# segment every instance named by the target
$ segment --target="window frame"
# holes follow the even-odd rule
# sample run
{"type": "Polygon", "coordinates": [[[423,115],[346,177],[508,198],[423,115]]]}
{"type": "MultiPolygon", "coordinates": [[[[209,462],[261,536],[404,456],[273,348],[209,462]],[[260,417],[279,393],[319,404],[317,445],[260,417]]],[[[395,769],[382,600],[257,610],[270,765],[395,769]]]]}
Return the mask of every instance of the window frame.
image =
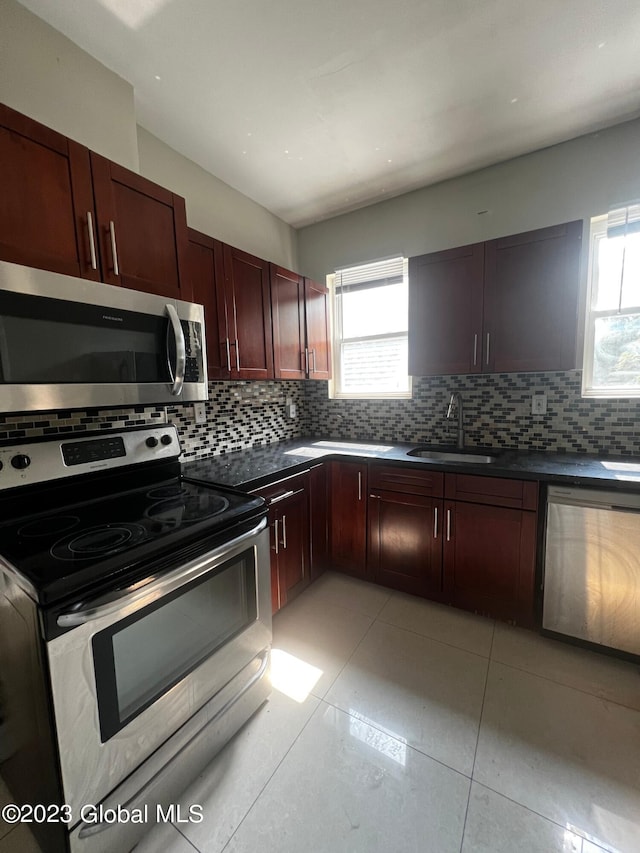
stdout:
{"type": "MultiPolygon", "coordinates": [[[[328,389],[330,399],[380,400],[389,399],[412,399],[413,395],[412,378],[407,371],[408,385],[407,390],[398,392],[386,391],[378,393],[374,392],[349,392],[341,390],[342,374],[342,367],[341,346],[345,340],[352,342],[386,340],[406,340],[408,345],[408,317],[406,332],[400,333],[394,332],[346,338],[342,337],[342,322],[341,307],[338,300],[336,274],[331,274],[326,277],[330,293],[333,370],[328,389]]],[[[408,258],[402,256],[404,283],[408,286],[408,258]]],[[[367,263],[375,264],[376,260],[367,263]]],[[[365,264],[353,266],[365,266],[365,264]]]]}
{"type": "Polygon", "coordinates": [[[590,218],[589,250],[586,297],[581,397],[589,399],[629,399],[640,398],[640,385],[634,386],[618,386],[598,387],[593,386],[596,320],[604,317],[634,315],[640,313],[640,305],[622,309],[603,309],[599,310],[592,308],[595,285],[594,275],[597,268],[598,246],[600,240],[607,237],[608,216],[604,214],[590,218]]]}

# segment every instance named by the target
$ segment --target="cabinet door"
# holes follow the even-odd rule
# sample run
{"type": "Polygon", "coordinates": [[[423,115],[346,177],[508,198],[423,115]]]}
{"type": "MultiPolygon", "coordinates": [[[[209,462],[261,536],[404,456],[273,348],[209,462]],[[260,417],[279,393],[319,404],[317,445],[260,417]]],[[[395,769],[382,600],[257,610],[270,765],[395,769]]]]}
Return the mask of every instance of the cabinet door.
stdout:
{"type": "Polygon", "coordinates": [[[373,579],[377,582],[405,592],[437,599],[442,597],[442,502],[423,496],[383,491],[375,491],[369,495],[369,552],[368,563],[373,579]]]}
{"type": "Polygon", "coordinates": [[[367,576],[366,557],[367,531],[367,466],[354,462],[331,462],[330,469],[330,551],[332,568],[362,577],[367,576]]]}
{"type": "Polygon", "coordinates": [[[188,229],[188,281],[194,302],[202,304],[205,310],[205,329],[207,353],[208,379],[217,379],[228,378],[230,374],[230,355],[226,349],[227,334],[220,335],[220,329],[225,330],[224,301],[224,294],[218,300],[218,282],[223,283],[222,264],[222,243],[192,229],[188,229]]]}
{"type": "Polygon", "coordinates": [[[305,292],[306,336],[309,362],[308,367],[308,379],[327,380],[331,378],[331,345],[329,291],[327,287],[314,282],[307,278],[304,282],[305,292]]]}
{"type": "Polygon", "coordinates": [[[281,606],[295,598],[310,581],[309,562],[309,491],[301,489],[278,505],[277,512],[280,520],[279,527],[280,541],[278,559],[278,571],[281,606]]]}
{"type": "Polygon", "coordinates": [[[482,362],[482,311],[484,244],[481,243],[413,258],[409,260],[409,374],[417,376],[480,372],[482,362]]]}
{"type": "Polygon", "coordinates": [[[310,479],[310,522],[311,544],[311,561],[310,572],[313,581],[327,568],[328,560],[328,466],[324,463],[312,467],[309,473],[310,479]]]}
{"type": "Polygon", "coordinates": [[[231,353],[231,377],[237,379],[265,379],[274,378],[272,328],[268,262],[225,244],[223,249],[226,311],[229,328],[229,345],[231,353]]]}
{"type": "Polygon", "coordinates": [[[280,539],[279,522],[275,508],[269,510],[268,518],[270,541],[270,553],[271,587],[272,614],[274,614],[282,607],[281,600],[279,574],[279,545],[280,539]]]}
{"type": "Polygon", "coordinates": [[[484,337],[485,347],[483,369],[494,372],[562,370],[576,368],[576,345],[582,220],[487,242],[486,247],[485,278],[484,337]]]}
{"type": "Polygon", "coordinates": [[[103,280],[108,283],[172,298],[191,300],[192,296],[188,286],[187,259],[188,243],[185,204],[183,199],[160,186],[92,152],[91,160],[98,225],[98,234],[102,264],[103,280]]]}
{"type": "Polygon", "coordinates": [[[485,615],[524,625],[532,625],[534,621],[534,593],[536,538],[536,513],[509,508],[449,501],[445,501],[443,561],[445,594],[448,601],[456,606],[485,615]]]}
{"type": "Polygon", "coordinates": [[[97,254],[93,193],[88,149],[7,107],[0,104],[0,258],[6,261],[95,280],[100,280],[99,260],[97,254]]]}
{"type": "Polygon", "coordinates": [[[305,350],[304,303],[304,279],[297,274],[270,263],[270,282],[273,331],[274,365],[275,377],[281,379],[304,379],[307,368],[305,350]]]}

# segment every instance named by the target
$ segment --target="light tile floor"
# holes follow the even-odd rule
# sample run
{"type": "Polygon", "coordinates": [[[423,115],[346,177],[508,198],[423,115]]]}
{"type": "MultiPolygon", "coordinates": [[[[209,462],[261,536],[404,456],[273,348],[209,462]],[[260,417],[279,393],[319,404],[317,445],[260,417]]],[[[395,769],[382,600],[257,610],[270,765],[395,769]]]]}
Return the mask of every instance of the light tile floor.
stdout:
{"type": "MultiPolygon", "coordinates": [[[[201,804],[205,813],[203,823],[155,828],[135,850],[141,853],[381,853],[640,853],[640,667],[329,572],[274,619],[274,694],[185,794],[180,805],[201,804]]],[[[0,838],[0,853],[29,853],[36,850],[21,827],[0,838]]]]}

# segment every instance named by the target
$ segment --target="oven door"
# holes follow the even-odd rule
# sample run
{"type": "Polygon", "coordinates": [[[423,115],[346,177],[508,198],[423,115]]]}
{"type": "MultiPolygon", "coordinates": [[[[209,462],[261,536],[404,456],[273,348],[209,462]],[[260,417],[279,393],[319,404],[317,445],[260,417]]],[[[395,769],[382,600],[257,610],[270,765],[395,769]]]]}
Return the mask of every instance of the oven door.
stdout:
{"type": "Polygon", "coordinates": [[[80,805],[99,802],[271,643],[271,619],[268,536],[265,519],[233,541],[171,570],[122,599],[107,596],[79,603],[58,616],[58,626],[70,629],[47,644],[65,801],[77,815],[80,805]]]}

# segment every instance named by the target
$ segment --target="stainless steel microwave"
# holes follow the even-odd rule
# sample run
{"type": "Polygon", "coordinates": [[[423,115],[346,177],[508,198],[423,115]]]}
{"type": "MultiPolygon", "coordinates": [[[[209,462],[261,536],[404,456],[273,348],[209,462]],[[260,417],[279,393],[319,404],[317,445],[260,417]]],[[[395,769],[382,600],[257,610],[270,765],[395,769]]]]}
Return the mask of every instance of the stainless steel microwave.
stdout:
{"type": "Polygon", "coordinates": [[[207,400],[207,380],[203,306],[4,262],[0,262],[0,412],[44,411],[58,409],[133,406],[207,400]]]}

